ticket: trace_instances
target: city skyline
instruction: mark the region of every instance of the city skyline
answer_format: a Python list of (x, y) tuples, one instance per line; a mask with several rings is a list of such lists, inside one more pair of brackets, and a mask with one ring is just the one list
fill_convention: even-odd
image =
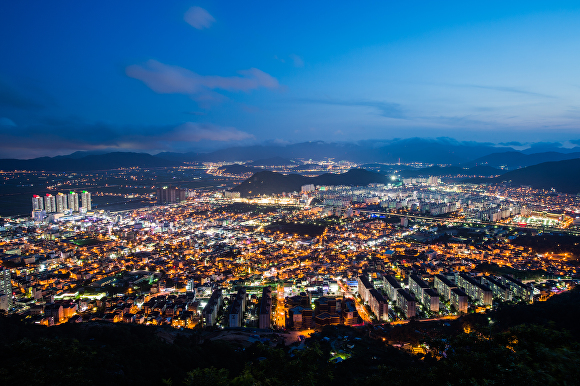
[(367, 4), (354, 7), (347, 3), (321, 4), (248, 4), (179, 1), (166, 6), (150, 2), (92, 6), (70, 2), (55, 4), (3, 4), (0, 27), (4, 37), (0, 47), (6, 58), (0, 65), (0, 133), (2, 158), (26, 158), (67, 154), (78, 150), (163, 151), (201, 151), (259, 143), (292, 143), (314, 140), (337, 142), (416, 137), (451, 137), (461, 141), (504, 143), (524, 147), (533, 142), (560, 142), (572, 147), (577, 141), (580, 85), (575, 70), (579, 57), (578, 28), (579, 5), (571, 2), (518, 2), (475, 5), (461, 3)]

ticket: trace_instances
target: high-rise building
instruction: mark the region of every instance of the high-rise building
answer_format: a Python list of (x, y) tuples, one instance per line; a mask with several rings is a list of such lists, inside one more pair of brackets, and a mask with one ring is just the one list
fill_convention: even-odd
[(12, 306), (12, 288), (10, 271), (6, 269), (2, 269), (0, 272), (0, 309), (8, 311)]
[(52, 213), (56, 212), (56, 200), (54, 196), (50, 194), (46, 194), (44, 198), (44, 205), (46, 213)]
[(56, 197), (56, 212), (61, 213), (62, 213), (68, 209), (68, 202), (67, 197), (66, 195), (62, 193), (58, 193)]
[(166, 186), (157, 188), (157, 204), (168, 204), (177, 203), (185, 200), (185, 195), (186, 191), (177, 187), (169, 187)]
[(68, 207), (71, 211), (76, 212), (80, 211), (79, 210), (79, 203), (78, 194), (72, 191), (68, 194)]
[(91, 209), (91, 195), (89, 192), (85, 191), (84, 190), (81, 194), (81, 200), (82, 206), (86, 211), (90, 211)]
[(33, 211), (40, 210), (44, 210), (44, 202), (43, 197), (36, 195), (34, 195), (32, 199), (32, 209)]

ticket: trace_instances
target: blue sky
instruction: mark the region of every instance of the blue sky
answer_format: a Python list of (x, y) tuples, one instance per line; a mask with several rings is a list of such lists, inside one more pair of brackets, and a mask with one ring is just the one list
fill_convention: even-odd
[(289, 143), (313, 140), (337, 141), (445, 136), (463, 140), (494, 142), (568, 141), (580, 139), (580, 4), (576, 2), (434, 2), (410, 1), (353, 2), (121, 1), (84, 2), (72, 1), (19, 1), (0, 4), (0, 156), (23, 158), (105, 148), (154, 152), (203, 150), (261, 142)]

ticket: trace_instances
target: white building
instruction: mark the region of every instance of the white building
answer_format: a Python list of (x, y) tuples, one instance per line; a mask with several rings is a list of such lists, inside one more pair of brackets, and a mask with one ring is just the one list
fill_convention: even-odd
[(67, 197), (66, 195), (62, 193), (58, 193), (56, 197), (56, 212), (61, 213), (62, 213), (68, 209), (68, 202)]
[(82, 208), (84, 208), (86, 211), (90, 211), (92, 206), (91, 205), (91, 195), (89, 192), (85, 191), (84, 190), (81, 194), (81, 198)]
[(68, 207), (71, 211), (76, 212), (80, 211), (79, 210), (79, 203), (78, 194), (74, 192), (71, 191), (68, 196)]
[(56, 212), (56, 200), (54, 196), (50, 194), (46, 194), (44, 198), (44, 205), (46, 213), (52, 213)]

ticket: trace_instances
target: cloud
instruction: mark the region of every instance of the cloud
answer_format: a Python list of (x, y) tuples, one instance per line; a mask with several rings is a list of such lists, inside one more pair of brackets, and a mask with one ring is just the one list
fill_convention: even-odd
[(10, 119), (5, 117), (0, 117), (0, 126), (4, 126), (17, 127), (16, 123)]
[(526, 95), (535, 96), (546, 98), (554, 98), (554, 96), (549, 95), (530, 91), (523, 89), (514, 87), (494, 86), (489, 86), (470, 84), (452, 84), (449, 86), (468, 88), (473, 88), (484, 89), (503, 92), (513, 93)]
[(12, 108), (16, 108), (26, 110), (35, 110), (40, 109), (45, 106), (23, 95), (15, 89), (9, 85), (1, 81), (0, 82), (0, 106), (4, 106)]
[(558, 149), (562, 147), (562, 143), (560, 142), (553, 142), (545, 141), (543, 142), (537, 142), (533, 143), (530, 145), (530, 149), (543, 149), (541, 150), (550, 149)]
[(256, 68), (238, 71), (240, 76), (225, 77), (221, 76), (203, 76), (182, 67), (163, 64), (155, 60), (149, 60), (143, 65), (131, 65), (126, 68), (126, 75), (141, 81), (154, 91), (163, 94), (184, 94), (189, 95), (198, 102), (220, 102), (226, 97), (212, 90), (237, 91), (247, 92), (254, 89), (263, 88), (269, 88), (274, 89), (280, 87), (277, 79), (266, 73)]
[(404, 119), (406, 118), (399, 104), (395, 103), (376, 101), (355, 100), (347, 101), (343, 100), (323, 99), (302, 99), (301, 102), (343, 106), (364, 107), (370, 107), (374, 108), (378, 110), (380, 115), (389, 118)]
[(120, 126), (100, 122), (94, 123), (79, 123), (74, 120), (61, 120), (53, 119), (52, 124), (46, 123), (28, 126), (20, 126), (17, 131), (10, 125), (0, 125), (0, 142), (2, 146), (0, 150), (0, 156), (10, 155), (21, 158), (29, 154), (35, 156), (45, 154), (62, 154), (67, 151), (109, 149), (153, 151), (189, 151), (195, 143), (205, 147), (215, 147), (217, 143), (222, 143), (254, 140), (254, 135), (231, 127), (226, 127), (203, 123), (186, 122), (176, 125), (142, 126)]
[(513, 146), (520, 147), (525, 146), (525, 144), (517, 141), (511, 141), (507, 142), (502, 142), (498, 143), (498, 145), (507, 146)]
[(199, 30), (206, 29), (210, 27), (215, 21), (215, 18), (206, 10), (197, 6), (193, 6), (187, 11), (184, 16), (184, 20), (193, 27)]
[(292, 60), (295, 67), (300, 67), (298, 68), (304, 67), (304, 63), (303, 59), (299, 56), (295, 54), (288, 55)]
[(213, 125), (193, 123), (194, 122), (187, 122), (177, 127), (175, 131), (179, 140), (197, 142), (207, 140), (224, 142), (248, 140), (249, 139), (254, 139), (255, 137), (249, 133), (238, 130), (232, 127), (221, 127)]
[(432, 122), (436, 122), (441, 123), (447, 125), (461, 127), (463, 128), (467, 126), (477, 126), (481, 127), (483, 126), (488, 127), (488, 126), (496, 124), (496, 122), (486, 121), (481, 120), (472, 118), (472, 116), (469, 115), (465, 116), (434, 116), (418, 117), (420, 119)]

